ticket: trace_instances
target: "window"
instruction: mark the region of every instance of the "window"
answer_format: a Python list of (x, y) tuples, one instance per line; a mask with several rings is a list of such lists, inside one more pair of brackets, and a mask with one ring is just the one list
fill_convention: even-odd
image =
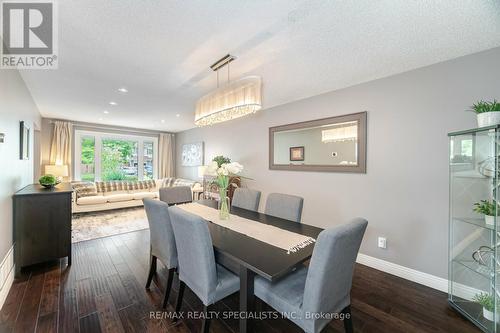
[(462, 140), (461, 143), (461, 155), (472, 157), (472, 139), (467, 139), (469, 140)]
[(150, 141), (145, 141), (144, 144), (144, 150), (143, 148), (144, 154), (143, 160), (144, 170), (143, 179), (145, 180), (149, 180), (154, 179), (154, 171), (153, 173), (154, 167), (154, 142)]
[(90, 181), (129, 180), (146, 180), (155, 179), (157, 174), (157, 138), (131, 135), (122, 135), (106, 133), (76, 130), (75, 135), (75, 179), (79, 180)]
[(450, 161), (455, 164), (467, 163), (468, 164), (472, 163), (474, 154), (474, 146), (473, 139), (469, 136), (457, 136), (451, 138), (450, 145)]
[(79, 141), (81, 149), (80, 158), (80, 162), (79, 166), (80, 170), (81, 180), (86, 181), (95, 181), (95, 138), (92, 136), (82, 136)]
[(101, 179), (105, 181), (114, 180), (138, 180), (138, 141), (131, 141), (107, 138), (102, 140), (101, 161)]

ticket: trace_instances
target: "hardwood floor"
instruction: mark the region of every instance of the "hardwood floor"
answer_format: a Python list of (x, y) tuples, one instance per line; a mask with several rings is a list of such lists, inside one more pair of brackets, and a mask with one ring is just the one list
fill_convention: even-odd
[[(148, 292), (145, 287), (148, 270), (149, 234), (146, 230), (73, 244), (73, 266), (67, 270), (65, 260), (35, 267), (15, 282), (0, 313), (0, 332), (162, 332), (198, 332), (201, 327), (201, 319), (185, 318), (175, 324), (161, 312), (158, 319), (150, 317), (161, 311), (162, 293), (166, 284), (166, 269), (158, 263), (159, 272)], [(352, 312), (355, 332), (480, 332), (475, 327), (447, 306), (446, 294), (361, 265), (356, 265), (352, 291)], [(268, 319), (256, 322), (256, 332), (301, 332), (299, 328), (286, 319)], [(223, 333), (238, 332), (238, 320), (234, 318), (220, 318), (211, 321), (211, 332)], [(182, 311), (201, 311), (203, 305), (192, 292), (186, 289)], [(217, 304), (214, 309), (218, 312), (238, 310), (238, 295), (236, 294)], [(323, 332), (343, 332), (343, 322), (333, 321)], [(168, 310), (172, 310), (179, 282), (175, 279)], [(272, 311), (267, 305), (258, 302), (257, 309)]]

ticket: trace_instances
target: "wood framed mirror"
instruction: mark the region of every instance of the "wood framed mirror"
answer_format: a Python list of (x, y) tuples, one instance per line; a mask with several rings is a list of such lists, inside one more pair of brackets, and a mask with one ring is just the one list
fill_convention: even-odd
[(339, 116), (273, 127), (269, 128), (269, 168), (273, 170), (282, 170), (328, 172), (341, 172), (366, 173), (367, 119), (367, 112), (358, 113)]

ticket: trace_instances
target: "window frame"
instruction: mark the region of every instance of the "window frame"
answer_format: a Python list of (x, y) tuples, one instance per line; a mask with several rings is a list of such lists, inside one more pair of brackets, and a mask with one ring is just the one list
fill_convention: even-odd
[(81, 142), (82, 138), (90, 136), (94, 137), (95, 142), (94, 153), (94, 182), (102, 181), (101, 155), (102, 147), (102, 141), (106, 139), (129, 141), (136, 141), (138, 144), (138, 149), (137, 153), (138, 157), (138, 180), (144, 180), (144, 142), (153, 142), (153, 178), (158, 180), (158, 167), (159, 163), (158, 148), (158, 137), (130, 134), (125, 134), (104, 132), (85, 130), (75, 130), (74, 151), (75, 152), (73, 160), (74, 164), (74, 180), (81, 180), (81, 171), (80, 167), (81, 163)]

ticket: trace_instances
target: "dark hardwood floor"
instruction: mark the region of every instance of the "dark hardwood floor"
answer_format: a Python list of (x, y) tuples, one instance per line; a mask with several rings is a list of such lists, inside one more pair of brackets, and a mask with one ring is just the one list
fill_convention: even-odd
[[(171, 319), (160, 315), (160, 319), (150, 318), (157, 311), (161, 311), (162, 293), (166, 284), (166, 270), (159, 264), (159, 273), (148, 292), (144, 287), (148, 271), (149, 231), (139, 231), (110, 237), (73, 244), (73, 266), (67, 270), (65, 260), (32, 268), (23, 278), (16, 280), (0, 313), (0, 332), (161, 332), (199, 332), (201, 325), (201, 319), (185, 318), (174, 325)], [(358, 264), (355, 270), (352, 293), (352, 312), (355, 332), (480, 332), (447, 306), (446, 294)], [(301, 332), (299, 328), (286, 319), (268, 319), (256, 322), (256, 332)], [(238, 332), (238, 320), (234, 318), (212, 319), (211, 332)], [(201, 311), (202, 305), (193, 293), (186, 289), (182, 311)], [(234, 295), (217, 304), (215, 311), (219, 312), (237, 310), (239, 295)], [(334, 321), (323, 332), (343, 332), (342, 321)], [(172, 310), (179, 281), (175, 281), (168, 310)], [(258, 301), (257, 308), (263, 311), (272, 310)]]

